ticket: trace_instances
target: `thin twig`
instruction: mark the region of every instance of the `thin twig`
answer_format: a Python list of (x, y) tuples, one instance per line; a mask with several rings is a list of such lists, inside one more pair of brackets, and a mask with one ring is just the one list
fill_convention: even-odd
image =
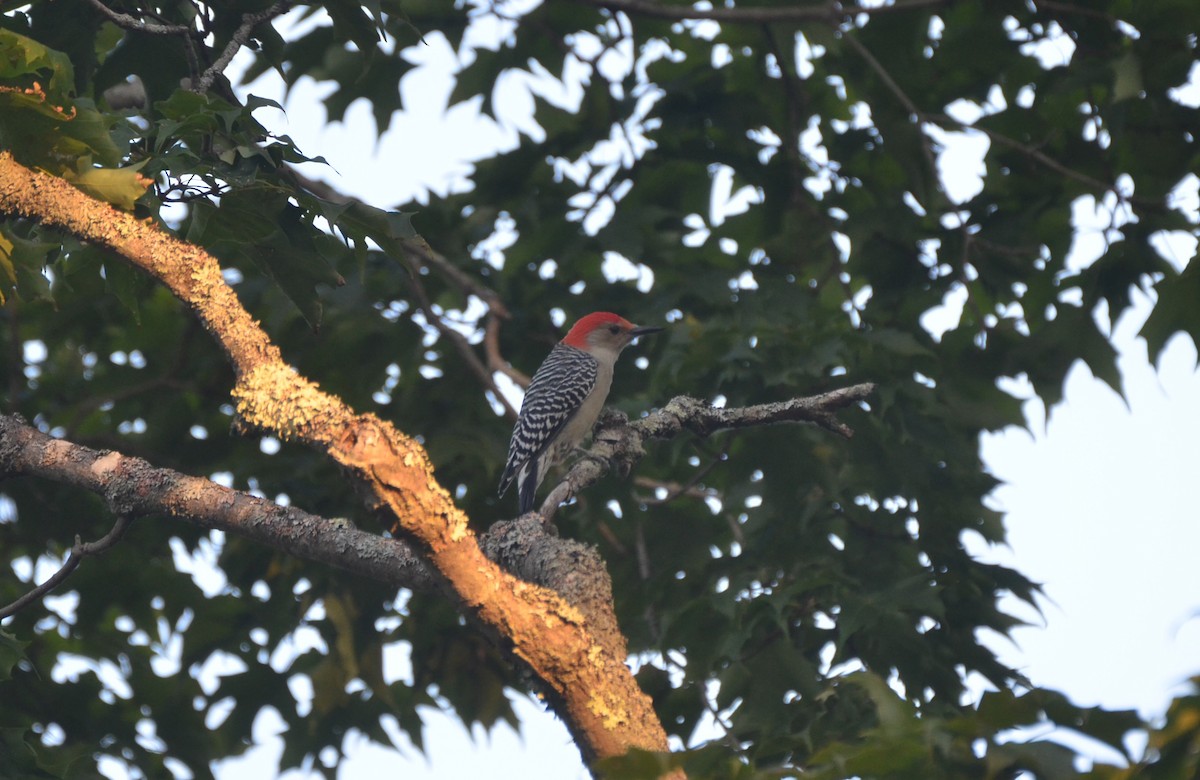
[(437, 271), (466, 295), (473, 295), (479, 298), (500, 318), (508, 319), (512, 316), (497, 293), (450, 262), (446, 257), (435, 250), (423, 238), (401, 239), (400, 243), (405, 252), (417, 258), (421, 264)]
[(681, 675), (687, 686), (692, 688), (698, 695), (703, 707), (707, 710), (712, 718), (723, 730), (720, 740), (738, 754), (745, 756), (747, 752), (746, 748), (735, 738), (732, 722), (722, 715), (720, 710), (710, 698), (703, 680), (689, 680), (686, 664), (674, 660), (669, 651), (661, 652), (665, 665), (675, 668)]
[[(515, 421), (517, 414), (500, 391), (493, 378), (493, 374), (498, 371), (508, 376), (521, 387), (527, 387), (530, 381), (529, 377), (514, 369), (504, 361), (499, 349), (499, 322), (512, 316), (497, 292), (452, 263), (443, 255), (432, 248), (426, 240), (419, 238), (398, 239), (397, 243), (410, 270), (418, 300), (418, 306), (425, 314), (426, 320), (451, 341), (486, 389), (491, 391), (505, 408), (507, 417)], [(487, 305), (484, 342), (486, 365), (480, 361), (473, 348), (462, 334), (446, 325), (440, 316), (433, 313), (431, 303), (418, 274), (423, 267), (437, 273), (467, 296), (474, 295)], [(283, 168), (280, 173), (284, 179), (318, 197), (340, 205), (366, 204), (352, 196), (342, 193), (326, 183), (310, 178), (291, 168)]]
[(648, 505), (664, 505), (684, 495), (697, 498), (702, 500), (716, 495), (716, 491), (711, 489), (697, 489), (696, 486), (721, 462), (725, 459), (726, 453), (722, 452), (694, 474), (686, 483), (662, 483), (642, 477), (635, 478), (634, 484), (644, 487), (650, 486), (656, 490), (660, 488), (667, 490), (667, 494), (663, 498), (651, 497), (639, 497), (640, 501)]
[(580, 0), (586, 4), (631, 15), (670, 20), (711, 20), (720, 22), (753, 23), (816, 21), (839, 23), (848, 17), (859, 15), (874, 15), (947, 5), (950, 0), (913, 0), (886, 5), (865, 7), (832, 2), (822, 5), (786, 5), (774, 7), (729, 7), (699, 8), (688, 5), (665, 5), (653, 0)]
[(1073, 14), (1106, 20), (1115, 25), (1118, 20), (1112, 15), (1098, 9), (1088, 8), (1054, 0), (1034, 0), (1035, 7), (1058, 12), (1062, 14)]
[(514, 422), (518, 417), (517, 410), (512, 406), (496, 384), (492, 374), (480, 359), (472, 346), (463, 334), (446, 324), (433, 309), (433, 305), (421, 280), (421, 265), (406, 254), (405, 259), (411, 271), (410, 280), (417, 305), (424, 314), (426, 321), (451, 343), (480, 382), (504, 408), (506, 416)]
[(119, 27), (127, 30), (162, 35), (178, 35), (191, 36), (197, 32), (189, 26), (151, 23), (128, 14), (114, 11), (103, 3), (102, 0), (88, 0), (89, 4), (105, 15)]
[(0, 620), (15, 614), (34, 602), (42, 599), (70, 576), (85, 557), (98, 555), (109, 549), (119, 541), (132, 522), (130, 515), (120, 515), (112, 528), (105, 536), (94, 542), (82, 542), (78, 534), (68, 556), (61, 567), (45, 581), (7, 606), (0, 607)]
[(789, 163), (790, 187), (789, 199), (793, 205), (808, 204), (804, 187), (805, 169), (814, 172), (819, 167), (813, 165), (808, 155), (803, 152), (799, 141), (804, 118), (807, 114), (807, 95), (794, 76), (795, 58), (786, 56), (778, 42), (771, 25), (763, 24), (762, 34), (781, 74), (780, 80), (787, 108), (784, 114), (787, 141), (781, 145), (781, 151)]
[(218, 76), (222, 73), (240, 49), (247, 44), (255, 27), (264, 22), (285, 13), (291, 6), (290, 0), (279, 0), (268, 8), (256, 13), (243, 15), (241, 24), (232, 36), (230, 41), (215, 62), (201, 74), (193, 87), (193, 91), (202, 94), (209, 90)]
[(1135, 195), (1125, 195), (1117, 191), (1116, 185), (1108, 183), (1067, 166), (1033, 146), (1021, 142), (980, 125), (962, 123), (949, 116), (943, 114), (930, 117), (938, 121), (952, 124), (963, 130), (975, 130), (986, 135), (990, 140), (1018, 151), (1053, 171), (1102, 192), (1115, 192), (1121, 200), (1157, 211), (1164, 210), (1163, 204), (1157, 201)]
[(499, 345), (499, 339), (500, 319), (489, 314), (485, 326), (484, 346), (488, 369), (493, 372), (500, 372), (507, 376), (520, 387), (527, 388), (531, 381), (529, 376), (511, 366), (509, 362), (502, 357)]
[(174, 358), (171, 365), (161, 375), (137, 384), (123, 387), (108, 394), (90, 394), (79, 402), (74, 408), (71, 417), (63, 426), (68, 436), (74, 436), (83, 420), (91, 413), (107, 405), (148, 393), (161, 388), (183, 391), (195, 387), (194, 383), (176, 378), (190, 367), (190, 346), (197, 331), (197, 324), (194, 319), (188, 319), (183, 326), (183, 331), (173, 352)]
[(125, 386), (108, 394), (88, 395), (75, 406), (71, 418), (62, 428), (70, 435), (74, 435), (83, 421), (88, 415), (102, 407), (162, 389), (183, 391), (192, 387), (189, 383), (166, 376), (161, 376), (139, 383)]
[(909, 114), (910, 119), (917, 124), (920, 141), (921, 152), (927, 163), (934, 186), (934, 192), (949, 201), (945, 193), (938, 170), (936, 159), (933, 154), (928, 137), (920, 127), (925, 120), (925, 115), (866, 46), (851, 33), (847, 33), (843, 37), (876, 74), (883, 83), (893, 94)]

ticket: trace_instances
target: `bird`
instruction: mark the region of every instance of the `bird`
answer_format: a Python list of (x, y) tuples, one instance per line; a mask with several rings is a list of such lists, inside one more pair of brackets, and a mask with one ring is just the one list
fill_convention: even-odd
[(614, 364), (623, 350), (638, 337), (662, 331), (661, 327), (637, 326), (612, 312), (594, 312), (579, 319), (560, 342), (556, 344), (534, 374), (525, 394), (509, 445), (507, 460), (497, 491), (502, 498), (515, 479), (518, 486), (520, 515), (533, 511), (536, 492), (548, 470), (569, 454), (592, 429), (603, 407), (611, 386)]

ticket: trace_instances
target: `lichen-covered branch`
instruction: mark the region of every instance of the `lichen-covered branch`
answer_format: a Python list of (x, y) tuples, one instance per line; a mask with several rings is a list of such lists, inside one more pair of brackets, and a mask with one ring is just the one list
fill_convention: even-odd
[(235, 534), (302, 558), (324, 563), (394, 586), (422, 590), (434, 589), (437, 581), (426, 563), (406, 543), (355, 529), (352, 524), (331, 520), (226, 487), (212, 481), (152, 465), (143, 459), (109, 451), (101, 451), (49, 436), (11, 415), (0, 415), (0, 478), (24, 475), (66, 484), (103, 496), (111, 512), (123, 517), (135, 518), (150, 515), (162, 515)]
[(626, 475), (646, 453), (643, 447), (646, 440), (671, 438), (686, 430), (705, 437), (719, 430), (735, 429), (790, 422), (811, 423), (849, 439), (854, 432), (836, 417), (838, 411), (866, 400), (875, 389), (875, 384), (863, 383), (817, 395), (746, 407), (720, 408), (688, 396), (676, 396), (662, 408), (632, 423), (624, 415), (608, 411), (598, 424), (588, 458), (581, 459), (545, 499), (538, 513), (548, 523), (560, 505), (596, 482), (612, 467)]
[[(349, 523), (313, 515), (294, 506), (284, 507), (274, 502), (116, 452), (95, 450), (42, 432), (13, 415), (0, 415), (0, 479), (18, 476), (40, 478), (86, 490), (104, 498), (110, 511), (127, 520), (154, 514), (241, 536), (295, 556), (335, 567), (387, 585), (425, 591), (436, 590), (439, 581), (425, 560), (407, 542), (361, 531)], [(617, 658), (627, 656), (627, 643), (615, 620), (610, 576), (595, 549), (572, 540), (561, 539), (535, 519), (496, 522), (479, 539), (487, 557), (525, 581), (553, 589), (585, 615), (592, 635)], [(81, 558), (106, 548), (100, 543), (77, 543), (70, 559), (57, 576), (0, 612), (2, 618), (43, 597), (76, 568)]]
[(285, 364), (277, 347), (240, 304), (232, 289), (223, 281), (217, 260), (198, 247), (180, 241), (156, 226), (89, 197), (62, 179), (23, 167), (6, 153), (0, 153), (0, 213), (34, 219), (110, 250), (160, 281), (191, 309), (229, 357), (238, 378), (233, 392), (240, 422), (307, 444), (325, 453), (361, 484), (373, 509), (389, 511), (404, 535), (414, 540), (435, 571), (441, 588), (542, 680), (587, 760), (625, 754), (631, 747), (660, 752), (667, 749), (666, 732), (627, 667), (593, 635), (584, 613), (556, 593), (514, 577), (485, 556), (467, 519), (435, 477), (426, 452), (419, 443), (373, 415), (357, 413)]

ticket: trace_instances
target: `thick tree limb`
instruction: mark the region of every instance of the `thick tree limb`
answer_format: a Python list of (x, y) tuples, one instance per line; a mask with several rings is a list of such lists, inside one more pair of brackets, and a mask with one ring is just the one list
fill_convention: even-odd
[(41, 478), (76, 487), (104, 497), (110, 511), (127, 518), (158, 514), (235, 534), (302, 558), (323, 563), (394, 586), (420, 590), (432, 590), (438, 584), (430, 568), (406, 543), (357, 530), (348, 523), (338, 522), (219, 485), (213, 481), (154, 466), (143, 459), (109, 451), (100, 451), (46, 435), (12, 415), (0, 415), (0, 478), (21, 475)]
[(847, 438), (854, 432), (836, 417), (836, 412), (848, 406), (863, 402), (875, 389), (875, 384), (864, 383), (814, 396), (797, 398), (782, 402), (735, 408), (718, 408), (697, 399), (679, 395), (661, 409), (633, 422), (619, 414), (609, 413), (602, 417), (598, 425), (589, 457), (577, 462), (544, 501), (539, 511), (545, 522), (549, 522), (560, 505), (598, 481), (612, 466), (625, 475), (645, 454), (643, 444), (650, 438), (672, 438), (685, 430), (707, 437), (716, 431), (788, 422), (803, 422), (817, 425)]
[[(326, 564), (387, 585), (425, 591), (437, 589), (439, 582), (434, 572), (407, 542), (360, 531), (348, 523), (329, 519), (222, 486), (213, 481), (154, 466), (143, 459), (109, 451), (99, 451), (47, 435), (12, 415), (0, 415), (0, 477), (31, 476), (73, 486), (100, 495), (120, 520), (112, 533), (92, 544), (77, 540), (66, 563), (54, 576), (7, 607), (0, 608), (0, 618), (10, 616), (45, 596), (75, 569), (84, 556), (97, 554), (113, 544), (133, 518), (151, 515), (164, 516), (240, 536), (304, 559)], [(479, 540), (488, 558), (530, 583), (554, 589), (585, 615), (591, 631), (615, 657), (626, 658), (628, 646), (614, 616), (611, 580), (601, 558), (592, 547), (556, 536), (532, 515), (494, 524)]]
[[(157, 467), (140, 458), (109, 451), (100, 451), (47, 435), (13, 415), (0, 415), (0, 477), (31, 476), (77, 487), (104, 497), (111, 512), (127, 519), (156, 514), (240, 536), (307, 560), (325, 564), (388, 585), (427, 592), (438, 588), (436, 574), (407, 542), (357, 530), (349, 523), (326, 518), (166, 468)], [(612, 612), (612, 581), (595, 549), (571, 540), (562, 540), (531, 515), (516, 520), (497, 522), (479, 540), (487, 557), (528, 582), (553, 589), (584, 613), (597, 639), (617, 657), (627, 656), (627, 644)], [(67, 570), (1, 612), (0, 618), (12, 614), (45, 595), (71, 572)], [(72, 570), (79, 563), (75, 556), (99, 553), (107, 537), (95, 543), (77, 543), (68, 562)]]
[(338, 398), (326, 394), (284, 362), (277, 347), (240, 304), (233, 290), (223, 281), (217, 261), (201, 249), (183, 242), (152, 225), (91, 198), (61, 179), (20, 166), (8, 153), (0, 153), (0, 213), (30, 218), (109, 249), (158, 279), (192, 310), (226, 353), (238, 378), (233, 392), (240, 421), (322, 450), (361, 484), (372, 508), (388, 510), (405, 533), (417, 542), (437, 574), (443, 590), (537, 675), (560, 706), (556, 709), (573, 734), (586, 760), (623, 754), (632, 748), (666, 751), (666, 735), (647, 696), (641, 691), (623, 661), (597, 640), (583, 613), (553, 591), (517, 579), (484, 556), (467, 518), (436, 479), (423, 446), (371, 414), (357, 414)]

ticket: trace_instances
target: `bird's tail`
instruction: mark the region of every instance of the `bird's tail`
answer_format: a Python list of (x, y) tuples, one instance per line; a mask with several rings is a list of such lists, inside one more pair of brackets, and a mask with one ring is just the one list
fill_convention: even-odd
[(538, 486), (538, 465), (536, 460), (526, 465), (523, 474), (519, 475), (519, 514), (524, 515), (534, 509), (536, 490)]

